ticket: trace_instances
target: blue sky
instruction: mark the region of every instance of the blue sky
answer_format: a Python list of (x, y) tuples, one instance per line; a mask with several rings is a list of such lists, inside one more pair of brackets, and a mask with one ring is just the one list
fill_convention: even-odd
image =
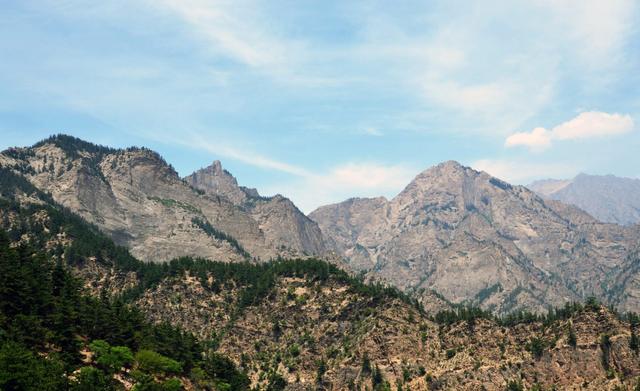
[(640, 177), (640, 136), (638, 130), (640, 118), (640, 4), (635, 0), (427, 1), (290, 1), (120, 0), (96, 2), (69, 0), (45, 1), (11, 0), (0, 2), (0, 148), (33, 143), (59, 131), (111, 146), (143, 145), (158, 150), (183, 176), (218, 159), (245, 185), (258, 188), (263, 194), (281, 193), (293, 199), (304, 211), (352, 196), (394, 195), (420, 171), (441, 161), (454, 159), (518, 184), (539, 178), (572, 176), (580, 172)]

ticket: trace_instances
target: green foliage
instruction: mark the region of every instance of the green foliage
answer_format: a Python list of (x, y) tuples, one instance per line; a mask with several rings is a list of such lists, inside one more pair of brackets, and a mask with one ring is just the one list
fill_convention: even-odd
[(456, 355), (456, 350), (454, 349), (447, 349), (446, 351), (446, 355), (447, 359), (451, 359), (452, 358)]
[(512, 380), (508, 382), (506, 389), (508, 391), (524, 391), (524, 387), (521, 381)]
[(161, 203), (164, 207), (171, 208), (178, 207), (183, 209), (189, 212), (201, 214), (201, 210), (197, 208), (190, 204), (176, 200), (172, 199), (168, 199), (152, 196), (148, 196), (147, 199), (155, 201)]
[(327, 370), (326, 363), (323, 359), (319, 360), (316, 377), (316, 381), (318, 384), (322, 384), (322, 381), (323, 377)]
[(544, 353), (544, 351), (546, 347), (546, 345), (543, 339), (539, 337), (534, 337), (530, 339), (530, 340), (525, 346), (526, 350), (530, 352), (536, 359), (540, 359)]
[(453, 305), (453, 310), (444, 310), (437, 313), (431, 319), (439, 324), (448, 325), (463, 321), (467, 322), (472, 326), (477, 319), (484, 319), (491, 320), (502, 326), (513, 326), (519, 324), (524, 324), (537, 322), (541, 322), (548, 325), (556, 321), (569, 319), (577, 313), (584, 310), (591, 310), (600, 304), (592, 301), (591, 303), (584, 306), (582, 304), (573, 302), (567, 303), (562, 307), (556, 308), (550, 308), (546, 314), (539, 314), (527, 311), (516, 311), (503, 316), (497, 316), (488, 311), (469, 305)]
[[(48, 390), (66, 389), (67, 379), (63, 373), (70, 373), (80, 366), (81, 340), (92, 340), (90, 347), (98, 368), (82, 368), (70, 386), (73, 390), (100, 389), (111, 389), (110, 375), (131, 364), (133, 359), (132, 351), (139, 350), (136, 359), (141, 370), (168, 374), (186, 374), (193, 366), (200, 365), (202, 349), (193, 336), (167, 324), (153, 325), (146, 321), (141, 313), (119, 299), (114, 300), (104, 296), (97, 298), (86, 296), (79, 281), (71, 275), (61, 260), (62, 251), (55, 250), (48, 256), (26, 245), (11, 246), (9, 236), (0, 229), (0, 390)], [(231, 361), (226, 361), (227, 370), (215, 375), (230, 384), (249, 384), (245, 375), (235, 369)], [(159, 389), (164, 386), (138, 370), (141, 377), (137, 389)], [(247, 389), (240, 386), (233, 389)], [(42, 358), (43, 351), (47, 358)]]
[(150, 350), (142, 349), (135, 354), (135, 360), (137, 368), (142, 371), (145, 372), (157, 374), (177, 374), (182, 371), (182, 367), (180, 363), (172, 359)]
[(371, 374), (372, 370), (371, 366), (371, 362), (367, 352), (365, 352), (363, 358), (361, 371), (363, 376), (367, 376)]
[(610, 353), (612, 344), (611, 339), (609, 334), (603, 334), (600, 338), (601, 358), (602, 364), (605, 369), (608, 370), (610, 366)]
[(637, 335), (634, 328), (631, 329), (631, 334), (629, 344), (630, 349), (632, 350), (636, 353), (638, 353), (640, 349), (640, 339)]
[(270, 376), (269, 378), (269, 382), (266, 389), (268, 391), (280, 391), (285, 390), (285, 389), (287, 385), (286, 380), (279, 374), (275, 372), (273, 372)]
[(162, 387), (163, 391), (178, 391), (182, 390), (182, 382), (177, 378), (171, 378), (162, 383)]
[(192, 218), (192, 223), (203, 231), (209, 236), (219, 240), (228, 242), (231, 246), (235, 248), (245, 259), (250, 259), (251, 257), (249, 253), (242, 247), (236, 239), (229, 235), (223, 232), (216, 229), (206, 220), (196, 217)]
[(64, 374), (64, 369), (61, 361), (54, 359), (45, 359), (34, 354), (23, 346), (13, 341), (2, 342), (0, 349), (0, 389), (5, 391), (40, 390), (53, 390), (66, 389), (67, 385), (67, 380)]
[(133, 361), (134, 357), (130, 349), (125, 346), (110, 346), (106, 341), (100, 340), (95, 340), (90, 345), (90, 349), (95, 353), (96, 363), (107, 370), (108, 373), (113, 373), (119, 371), (122, 367), (130, 365)]
[(233, 362), (226, 357), (215, 353), (207, 356), (202, 364), (202, 371), (210, 378), (219, 383), (226, 383), (234, 390), (249, 390), (250, 382), (247, 376), (243, 373), (237, 370)]
[(568, 344), (574, 348), (577, 346), (577, 337), (574, 329), (572, 325), (571, 325), (568, 332), (568, 336), (567, 338)]
[(301, 350), (299, 345), (294, 343), (289, 348), (289, 354), (293, 357), (298, 357), (300, 354)]
[(76, 391), (108, 390), (112, 389), (111, 385), (104, 373), (98, 369), (93, 367), (82, 367), (76, 377), (76, 382), (72, 383), (71, 390)]

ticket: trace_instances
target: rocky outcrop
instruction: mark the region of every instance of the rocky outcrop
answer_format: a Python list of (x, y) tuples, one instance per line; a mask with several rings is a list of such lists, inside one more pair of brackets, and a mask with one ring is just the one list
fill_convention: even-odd
[(215, 161), (211, 166), (201, 169), (186, 177), (185, 181), (195, 188), (205, 192), (205, 194), (220, 196), (227, 199), (250, 215), (258, 224), (260, 229), (264, 234), (267, 245), (276, 248), (280, 248), (306, 255), (314, 255), (323, 254), (326, 250), (322, 234), (317, 224), (306, 216), (288, 199), (280, 195), (269, 197), (262, 197), (256, 189), (239, 186), (236, 179), (227, 171), (223, 169), (220, 161)]
[(579, 209), (556, 202), (544, 200), (524, 187), (511, 185), (487, 174), (453, 162), (446, 162), (420, 173), (398, 196), (388, 201), (383, 198), (369, 199), (351, 199), (339, 204), (324, 206), (311, 213), (310, 217), (318, 222), (328, 242), (356, 269), (366, 272), (368, 276), (380, 277), (410, 292), (434, 290), (453, 302), (472, 302), (500, 313), (520, 308), (544, 310), (547, 305), (555, 305), (589, 296), (608, 297), (620, 286), (615, 277), (619, 270), (632, 263), (628, 256), (637, 242), (637, 232), (615, 225), (600, 223)]
[[(304, 216), (296, 216), (292, 210), (298, 211), (289, 200), (274, 198), (255, 208), (256, 212), (241, 206), (228, 190), (234, 188), (227, 182), (236, 180), (227, 173), (219, 180), (223, 190), (219, 193), (206, 193), (192, 187), (177, 175), (174, 169), (156, 153), (145, 148), (113, 149), (94, 145), (69, 136), (55, 136), (29, 148), (11, 149), (0, 154), (0, 165), (11, 167), (42, 191), (50, 193), (56, 201), (77, 213), (106, 232), (119, 244), (128, 247), (135, 256), (143, 260), (161, 262), (182, 256), (194, 256), (226, 261), (239, 261), (247, 259), (264, 260), (280, 256), (318, 255), (324, 248), (318, 227)], [(301, 223), (284, 227), (283, 220), (293, 221), (297, 218)], [(278, 231), (281, 224), (287, 232)], [(219, 164), (212, 170), (222, 170)]]
[(600, 176), (594, 175), (580, 174), (571, 180), (556, 180), (550, 179), (533, 182), (527, 187), (546, 198), (556, 200), (579, 207), (600, 221), (625, 225), (640, 223), (640, 179), (622, 178), (611, 175)]

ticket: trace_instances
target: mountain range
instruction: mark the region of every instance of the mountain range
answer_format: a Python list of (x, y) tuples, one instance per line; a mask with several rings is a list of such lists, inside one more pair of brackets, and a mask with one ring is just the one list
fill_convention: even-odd
[(608, 175), (601, 176), (595, 175), (579, 174), (575, 178), (568, 180), (547, 179), (534, 182), (526, 186), (545, 198), (556, 200), (579, 207), (600, 221), (625, 225), (636, 224), (640, 222), (640, 179), (624, 178)]
[(594, 296), (623, 310), (640, 310), (640, 279), (638, 275), (638, 247), (640, 231), (639, 227), (602, 223), (576, 207), (542, 197), (525, 187), (511, 185), (484, 172), (479, 172), (453, 161), (445, 162), (422, 172), (393, 199), (377, 198), (355, 199), (321, 207), (306, 216), (288, 199), (282, 196), (262, 197), (257, 190), (238, 185), (236, 180), (218, 161), (182, 179), (157, 153), (144, 148), (110, 149), (67, 136), (54, 136), (31, 147), (10, 149), (0, 154), (0, 165), (13, 169), (39, 189), (52, 195), (53, 199), (97, 226), (118, 244), (129, 248), (133, 255), (145, 261), (163, 262), (186, 255), (233, 262), (248, 260), (260, 262), (279, 257), (323, 257), (366, 279), (390, 284), (422, 300), (427, 307), (443, 308), (450, 303), (468, 303), (501, 314), (523, 309), (543, 312), (547, 307)]
[[(638, 227), (602, 223), (581, 210), (450, 161), (425, 170), (394, 198), (353, 199), (320, 208), (305, 217), (285, 196), (261, 197), (257, 190), (243, 187), (217, 162), (182, 179), (156, 152), (141, 148), (111, 149), (60, 134), (26, 148), (12, 148), (0, 153), (0, 373), (0, 387), (42, 389), (53, 379), (73, 389), (157, 389), (218, 390), (239, 389), (293, 390), (488, 389), (631, 389), (640, 380), (638, 315), (621, 316), (597, 301), (628, 311), (639, 310)], [(122, 364), (109, 366), (106, 356)]]
[[(281, 196), (262, 198), (254, 191), (237, 186), (234, 178), (222, 169), (219, 162), (184, 179), (156, 153), (145, 148), (113, 149), (94, 145), (68, 136), (55, 136), (28, 148), (11, 149), (0, 154), (0, 165), (11, 167), (19, 167), (19, 171), (38, 188), (51, 194), (56, 201), (76, 212), (88, 221), (97, 225), (119, 244), (128, 247), (134, 255), (145, 261), (162, 262), (181, 256), (199, 256), (217, 260), (236, 261), (252, 258), (263, 260), (280, 256), (293, 256), (321, 253), (324, 249), (323, 241), (317, 225), (306, 217), (288, 200)], [(219, 190), (210, 190), (213, 183), (219, 184)]]

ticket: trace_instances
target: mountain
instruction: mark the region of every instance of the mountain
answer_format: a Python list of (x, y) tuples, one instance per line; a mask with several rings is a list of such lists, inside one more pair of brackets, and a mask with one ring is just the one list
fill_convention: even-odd
[(412, 299), (393, 288), (366, 284), (325, 262), (312, 259), (283, 260), (261, 263), (228, 263), (182, 258), (163, 264), (141, 262), (97, 229), (10, 169), (0, 168), (0, 385), (1, 389), (206, 390), (336, 390), (359, 389), (383, 390), (574, 389), (598, 390), (629, 389), (637, 385), (640, 370), (637, 314), (624, 319), (591, 299), (586, 305), (568, 304), (543, 317), (525, 313), (499, 318), (472, 307), (427, 314)]
[(546, 307), (595, 295), (623, 309), (637, 310), (640, 306), (636, 269), (639, 230), (599, 222), (580, 210), (555, 201), (543, 199), (525, 187), (511, 185), (487, 174), (449, 161), (422, 172), (395, 198), (351, 199), (338, 204), (320, 207), (309, 215), (319, 224), (328, 244), (346, 259), (352, 268), (366, 274), (368, 278), (389, 281), (404, 291), (416, 294), (435, 290), (451, 302), (472, 303), (499, 313), (522, 309), (544, 311)]
[(611, 175), (600, 176), (595, 175), (580, 174), (571, 180), (558, 180), (550, 179), (533, 182), (527, 187), (546, 198), (556, 200), (579, 207), (600, 221), (625, 225), (636, 224), (640, 222), (640, 179), (622, 178)]
[[(144, 148), (111, 149), (59, 134), (27, 148), (13, 148), (0, 153), (0, 164), (63, 206), (87, 220), (143, 261), (164, 262), (184, 256), (236, 262), (245, 260), (266, 261), (273, 258), (324, 256), (350, 272), (364, 276), (367, 281), (389, 283), (420, 299), (423, 307), (432, 310), (447, 308), (448, 303), (470, 303), (501, 314), (520, 309), (543, 311), (549, 306), (594, 296), (623, 310), (637, 310), (640, 306), (639, 227), (625, 227), (599, 222), (578, 208), (542, 198), (523, 187), (512, 185), (454, 162), (446, 162), (421, 173), (395, 198), (352, 199), (339, 204), (319, 208), (307, 217), (283, 196), (262, 197), (257, 190), (244, 187), (217, 161), (183, 179), (156, 153)], [(14, 195), (25, 202), (51, 202), (30, 199), (24, 193)]]
[(323, 254), (326, 250), (321, 232), (317, 224), (305, 215), (288, 199), (280, 195), (269, 197), (262, 197), (256, 189), (239, 186), (236, 179), (227, 171), (223, 169), (220, 161), (214, 161), (211, 166), (201, 169), (186, 177), (185, 181), (194, 188), (204, 191), (205, 194), (223, 197), (229, 200), (237, 207), (249, 214), (259, 225), (259, 229), (264, 233), (267, 244), (273, 248), (284, 247), (293, 249), (303, 254)]
[[(13, 148), (0, 153), (0, 165), (12, 168), (40, 190), (50, 193), (55, 201), (76, 212), (88, 221), (98, 226), (119, 244), (128, 247), (135, 256), (147, 261), (162, 262), (181, 256), (198, 256), (216, 260), (235, 261), (250, 259), (264, 260), (280, 256), (319, 255), (323, 250), (323, 241), (318, 227), (301, 214), (289, 200), (279, 196), (267, 199), (257, 198), (257, 192), (245, 191), (254, 195), (241, 204), (226, 187), (219, 193), (210, 193), (195, 188), (179, 177), (175, 170), (156, 153), (144, 148), (113, 149), (95, 145), (69, 136), (59, 135), (40, 142), (29, 148)], [(232, 181), (228, 173), (222, 179)], [(245, 194), (234, 182), (238, 191)]]

